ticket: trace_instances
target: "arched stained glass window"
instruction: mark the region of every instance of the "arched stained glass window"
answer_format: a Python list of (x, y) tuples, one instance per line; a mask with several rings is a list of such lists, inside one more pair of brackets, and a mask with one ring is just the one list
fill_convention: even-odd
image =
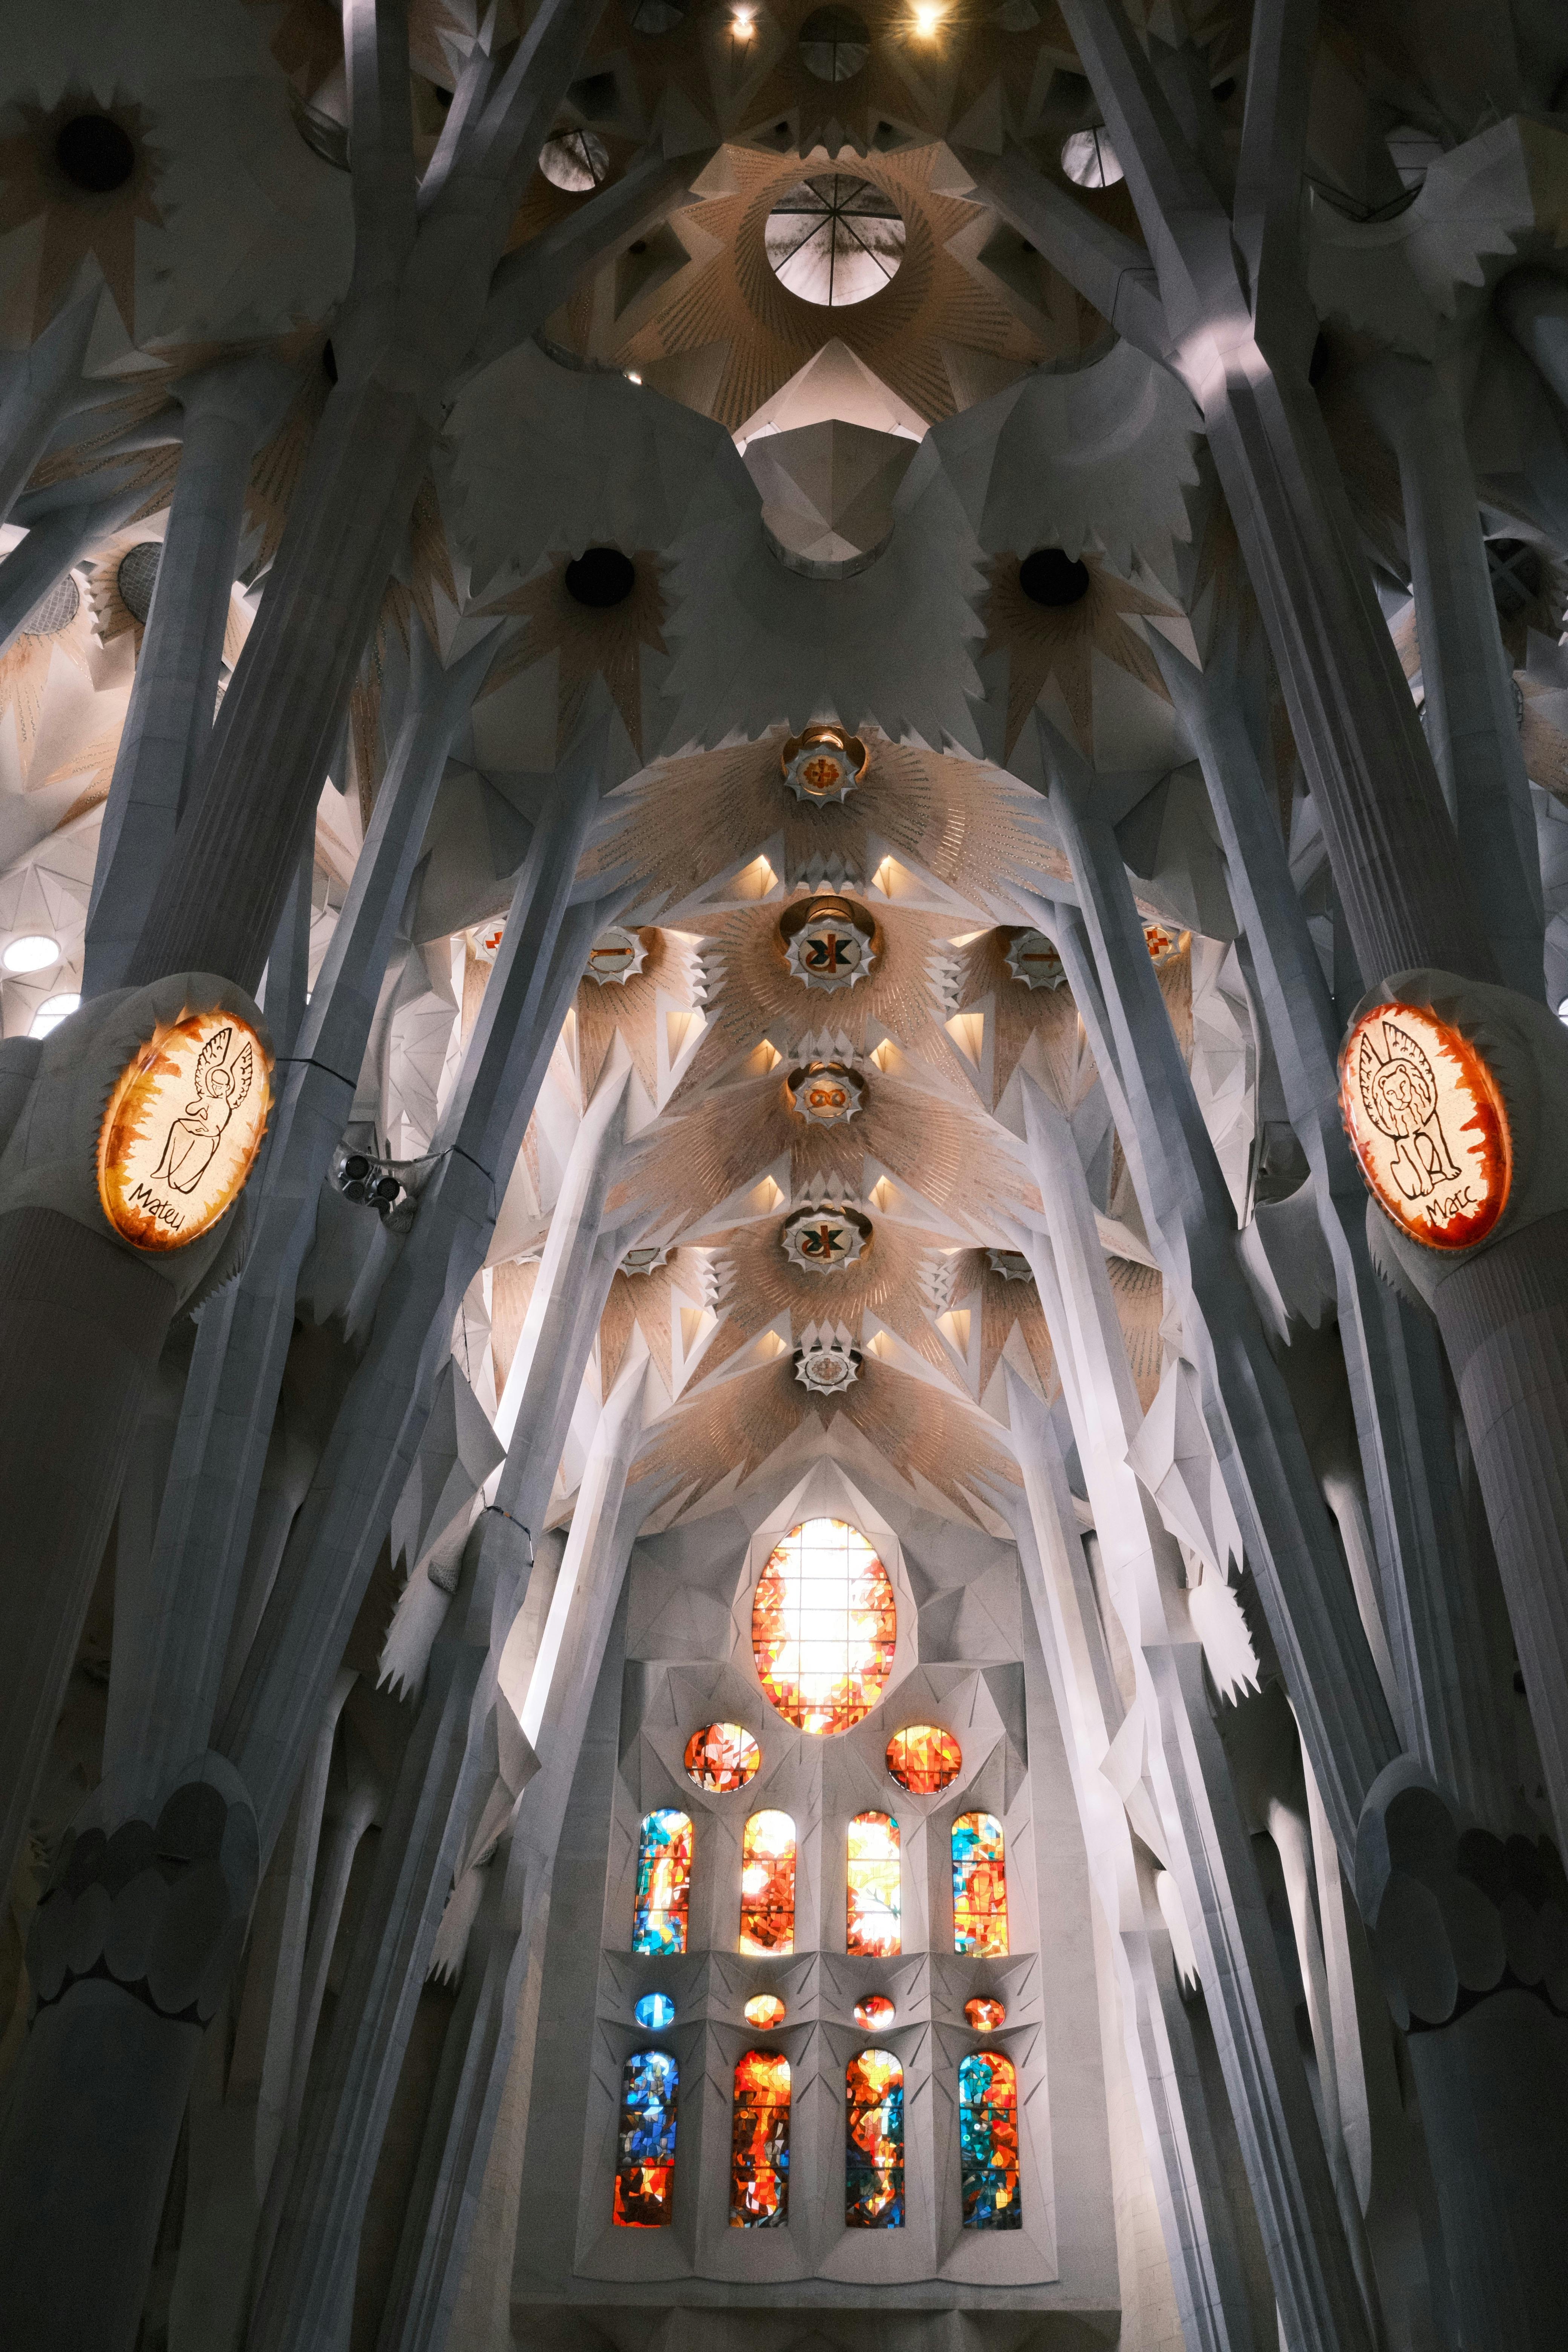
[(640, 1955), (682, 1955), (686, 1951), (692, 1849), (692, 1823), (686, 1814), (671, 1809), (658, 1809), (645, 1817), (640, 1830), (632, 1948)]
[(900, 1836), (897, 1821), (884, 1812), (871, 1811), (858, 1815), (848, 1823), (847, 1882), (847, 1951), (851, 1954), (876, 1957), (896, 1956), (901, 1951)]
[(742, 1886), (739, 1950), (755, 1956), (788, 1955), (794, 1951), (795, 1866), (795, 1836), (794, 1820), (782, 1811), (761, 1811), (748, 1818), (742, 1838)]
[(961, 1813), (953, 1822), (951, 1838), (954, 1919), (954, 1949), (958, 1955), (978, 1957), (1005, 1956), (1008, 1952), (1007, 1908), (1003, 1831), (1000, 1822), (987, 1811)]
[(787, 2221), (791, 2087), (789, 2061), (780, 2053), (752, 2050), (742, 2054), (735, 2069), (732, 2121), (730, 2225), (736, 2228), (782, 2227)]
[(891, 2228), (904, 2226), (903, 2083), (901, 2063), (889, 2052), (869, 2048), (850, 2060), (847, 2072), (846, 2225), (856, 2228)]
[(667, 2226), (672, 2218), (676, 2132), (676, 2105), (679, 2078), (676, 2060), (666, 2052), (646, 2051), (628, 2056), (623, 2071), (613, 2220), (616, 2226), (642, 2229)]
[(866, 1538), (847, 1522), (820, 1517), (798, 1525), (772, 1553), (757, 1586), (752, 1612), (753, 1655), (763, 1686), (775, 1709), (798, 1728), (816, 1735), (843, 1732), (860, 1721), (879, 1701), (892, 1667), (896, 1639), (896, 1603), (889, 1574)]
[(1022, 2227), (1018, 2149), (1017, 2095), (1015, 2067), (1005, 2054), (986, 2050), (966, 2055), (959, 2066), (961, 2165), (963, 2227), (1007, 2231)]

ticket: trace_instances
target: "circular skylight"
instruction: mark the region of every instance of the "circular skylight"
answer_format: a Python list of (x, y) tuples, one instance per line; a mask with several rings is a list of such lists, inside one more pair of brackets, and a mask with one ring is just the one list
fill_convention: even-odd
[(1124, 172), (1103, 127), (1074, 131), (1066, 139), (1061, 152), (1062, 169), (1069, 180), (1087, 188), (1107, 188), (1123, 180)]
[(552, 184), (567, 193), (586, 193), (603, 184), (608, 173), (608, 154), (604, 143), (593, 131), (575, 128), (549, 140), (540, 151), (540, 170)]
[(42, 934), (27, 934), (11, 940), (0, 960), (7, 972), (17, 974), (36, 972), (51, 967), (60, 961), (59, 944), (51, 937)]
[(790, 188), (770, 212), (765, 227), (766, 256), (781, 283), (800, 299), (821, 307), (847, 307), (867, 300), (890, 282), (902, 263), (906, 226), (894, 201), (879, 188), (856, 174), (836, 172), (814, 175)]

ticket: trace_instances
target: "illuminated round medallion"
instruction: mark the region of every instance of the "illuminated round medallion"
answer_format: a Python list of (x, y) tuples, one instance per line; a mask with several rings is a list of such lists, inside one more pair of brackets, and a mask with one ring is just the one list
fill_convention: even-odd
[(807, 989), (828, 992), (852, 987), (869, 973), (876, 960), (876, 926), (869, 912), (839, 897), (825, 897), (813, 901), (804, 909), (792, 909), (780, 920), (787, 966)]
[(872, 1222), (861, 1213), (847, 1204), (825, 1202), (799, 1209), (784, 1221), (780, 1236), (784, 1254), (791, 1263), (804, 1270), (826, 1274), (858, 1264), (868, 1252), (872, 1237)]
[(1040, 931), (1031, 929), (1016, 932), (1005, 950), (1005, 961), (1014, 979), (1031, 990), (1053, 989), (1061, 984), (1066, 976), (1062, 960), (1054, 944)]
[(488, 964), (493, 964), (506, 929), (506, 918), (503, 914), (476, 928), (469, 935), (474, 953), (479, 961)]
[(1006, 2012), (1004, 2002), (993, 1998), (977, 1997), (965, 2001), (964, 2015), (968, 2026), (978, 2032), (993, 2032), (1005, 2023)]
[(868, 1994), (857, 2002), (853, 2010), (854, 2021), (863, 2030), (877, 2032), (891, 2026), (896, 2015), (895, 2004), (889, 1997), (882, 1994)]
[(1157, 921), (1144, 925), (1144, 935), (1152, 961), (1158, 966), (1164, 964), (1181, 950), (1183, 936)]
[(786, 1095), (794, 1111), (808, 1124), (836, 1124), (849, 1121), (864, 1107), (865, 1081), (852, 1069), (835, 1062), (815, 1063), (792, 1070), (786, 1083)]
[(662, 1992), (652, 1992), (639, 1998), (634, 2007), (634, 2020), (640, 2028), (649, 2031), (661, 2031), (673, 2024), (676, 2014), (675, 2004), (669, 1996)]
[(247, 1022), (230, 1012), (192, 1013), (167, 1028), (160, 1028), (123, 1070), (110, 1095), (98, 1142), (98, 1185), (101, 1206), (115, 1230), (139, 1248), (163, 1252), (183, 1248), (210, 1228), (242, 1190), (264, 1133), (270, 1099), (270, 1055)]
[(785, 2002), (775, 1994), (759, 1994), (748, 2000), (744, 2005), (743, 2013), (746, 2022), (756, 2029), (767, 2031), (782, 2025), (787, 2014)]
[(896, 1731), (888, 1743), (887, 1760), (889, 1775), (904, 1789), (917, 1795), (931, 1795), (948, 1788), (958, 1777), (963, 1768), (962, 1748), (954, 1735), (931, 1725), (916, 1725)]
[(864, 776), (868, 763), (868, 749), (861, 740), (832, 726), (809, 727), (802, 735), (787, 739), (781, 751), (781, 770), (786, 788), (802, 801), (817, 806), (843, 802)]
[(865, 1536), (845, 1521), (818, 1517), (797, 1525), (770, 1555), (755, 1591), (752, 1627), (754, 1661), (764, 1692), (779, 1714), (802, 1731), (822, 1735), (848, 1731), (878, 1704), (891, 1670), (896, 1643), (896, 1603), (889, 1576)]
[(596, 937), (587, 956), (586, 973), (601, 984), (624, 984), (642, 971), (647, 956), (647, 945), (638, 933), (618, 926), (610, 926)]
[(1507, 1204), (1511, 1179), (1511, 1142), (1505, 1108), (1491, 1073), (1474, 1046), (1453, 1027), (1425, 1008), (1392, 1001), (1376, 1006), (1355, 1021), (1340, 1051), (1341, 1113), (1366, 1181), (1389, 1216), (1416, 1241), (1439, 1250), (1469, 1246), (1490, 1231)]
[(687, 1743), (683, 1761), (688, 1777), (701, 1789), (721, 1792), (742, 1789), (754, 1776), (760, 1762), (760, 1748), (754, 1737), (740, 1724), (713, 1722), (696, 1730)]

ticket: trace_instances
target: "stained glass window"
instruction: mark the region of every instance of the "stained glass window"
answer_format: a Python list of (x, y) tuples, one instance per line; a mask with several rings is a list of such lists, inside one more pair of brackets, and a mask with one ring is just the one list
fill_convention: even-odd
[(879, 1699), (892, 1665), (896, 1638), (896, 1606), (887, 1571), (865, 1537), (845, 1521), (820, 1518), (798, 1525), (772, 1553), (757, 1587), (752, 1613), (753, 1654), (763, 1688), (777, 1711), (799, 1728), (815, 1734), (841, 1733), (859, 1722)]
[(1018, 2151), (1017, 2095), (1015, 2067), (1006, 2056), (987, 2049), (963, 2057), (959, 2066), (961, 2166), (963, 2227), (1009, 2231), (1022, 2226)]
[(963, 1813), (954, 1821), (951, 1836), (954, 1917), (954, 1947), (956, 1954), (975, 1957), (1006, 1956), (1008, 1949), (1007, 1911), (1003, 1828), (995, 1817), (984, 1811)]
[(640, 1997), (635, 2004), (634, 2016), (637, 2023), (645, 2030), (657, 2031), (663, 2030), (673, 2024), (677, 2013), (672, 1998), (662, 1992), (652, 1992)]
[(884, 2030), (893, 2022), (896, 2013), (895, 2004), (889, 1997), (880, 1994), (869, 1994), (855, 2003), (853, 2014), (855, 2022), (865, 2030), (873, 2032)]
[(640, 1832), (632, 1949), (638, 1954), (667, 1956), (682, 1954), (686, 1951), (692, 1847), (692, 1823), (684, 1812), (659, 1808), (644, 1818)]
[(952, 1734), (931, 1725), (916, 1725), (896, 1731), (887, 1746), (887, 1762), (890, 1776), (902, 1787), (916, 1795), (934, 1794), (950, 1786), (958, 1777), (963, 1766), (960, 1743)]
[(742, 1838), (742, 1895), (739, 1950), (757, 1956), (787, 1955), (794, 1951), (795, 1853), (795, 1824), (788, 1813), (763, 1810), (748, 1818)]
[(743, 1788), (754, 1775), (760, 1763), (760, 1748), (752, 1734), (736, 1723), (716, 1723), (704, 1726), (692, 1733), (684, 1751), (684, 1768), (689, 1777), (700, 1787), (718, 1793)]
[(780, 2227), (787, 2221), (791, 2083), (788, 2059), (778, 2053), (750, 2050), (742, 2056), (735, 2069), (732, 2121), (730, 2225), (736, 2228)]
[(897, 1956), (901, 1950), (900, 1914), (900, 1838), (897, 1822), (886, 1813), (871, 1811), (856, 1816), (847, 1825), (847, 1952), (876, 1957)]
[(982, 2032), (992, 2032), (1002, 2026), (1005, 2021), (1005, 2005), (998, 1999), (988, 1997), (974, 1997), (964, 2003), (964, 2017), (971, 2029)]
[(744, 2005), (743, 2015), (750, 2025), (760, 2030), (773, 2030), (784, 2022), (787, 2012), (784, 2001), (775, 1994), (761, 1994), (749, 1999)]
[(616, 2227), (655, 2228), (668, 2225), (672, 2218), (676, 2132), (676, 2105), (679, 2077), (676, 2061), (667, 2052), (645, 2051), (627, 2057), (623, 2073), (613, 2220)]
[(903, 2084), (901, 2064), (889, 2052), (868, 2048), (850, 2061), (847, 2072), (846, 2224), (857, 2228), (902, 2227), (904, 2219), (903, 2172)]

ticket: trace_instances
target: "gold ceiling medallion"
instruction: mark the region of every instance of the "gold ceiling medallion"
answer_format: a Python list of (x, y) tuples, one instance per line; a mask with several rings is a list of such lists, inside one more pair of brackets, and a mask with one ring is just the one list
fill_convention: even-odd
[(848, 1122), (864, 1107), (865, 1081), (851, 1068), (836, 1062), (815, 1062), (791, 1071), (784, 1086), (792, 1110), (807, 1123), (826, 1125)]
[(1188, 934), (1173, 930), (1158, 921), (1144, 924), (1144, 934), (1150, 955), (1156, 967), (1163, 966), (1179, 953), (1187, 941)]
[(1459, 1031), (1424, 1007), (1395, 1001), (1375, 1005), (1355, 1021), (1340, 1052), (1341, 1113), (1366, 1181), (1387, 1215), (1415, 1241), (1436, 1249), (1466, 1248), (1491, 1231), (1507, 1204), (1511, 1182), (1511, 1140), (1506, 1110), (1493, 1074), (1473, 1045)]
[(140, 1249), (162, 1252), (179, 1250), (206, 1233), (240, 1193), (260, 1145), (270, 1104), (270, 1055), (258, 1034), (234, 1012), (211, 1011), (188, 1014), (168, 1028), (159, 1028), (126, 1066), (110, 1092), (99, 1137), (98, 1189), (104, 1213), (116, 1231)]
[(493, 965), (506, 928), (506, 916), (500, 915), (473, 929), (468, 935), (473, 952), (477, 960), (488, 965)]
[(839, 1394), (858, 1379), (863, 1359), (860, 1351), (853, 1347), (847, 1328), (842, 1324), (809, 1324), (805, 1328), (794, 1357), (795, 1378), (816, 1394), (828, 1396)]
[(624, 985), (642, 971), (647, 959), (647, 945), (638, 933), (613, 924), (597, 936), (589, 951), (585, 970), (587, 974), (602, 985)]
[(844, 1269), (861, 1262), (870, 1250), (873, 1230), (871, 1220), (847, 1202), (824, 1200), (797, 1209), (784, 1222), (779, 1238), (787, 1260), (803, 1270), (824, 1274)]
[(868, 766), (868, 751), (863, 740), (835, 726), (822, 725), (806, 729), (801, 735), (787, 739), (780, 753), (781, 770), (785, 786), (799, 800), (817, 806), (844, 802), (863, 778)]
[(870, 912), (845, 898), (831, 896), (816, 898), (804, 908), (792, 908), (781, 919), (779, 929), (788, 967), (806, 988), (827, 992), (852, 987), (869, 972), (878, 956), (878, 931)]
[(1014, 979), (1031, 990), (1054, 989), (1063, 983), (1066, 977), (1064, 963), (1053, 942), (1037, 929), (1027, 929), (1016, 932), (1005, 950), (1005, 961)]

